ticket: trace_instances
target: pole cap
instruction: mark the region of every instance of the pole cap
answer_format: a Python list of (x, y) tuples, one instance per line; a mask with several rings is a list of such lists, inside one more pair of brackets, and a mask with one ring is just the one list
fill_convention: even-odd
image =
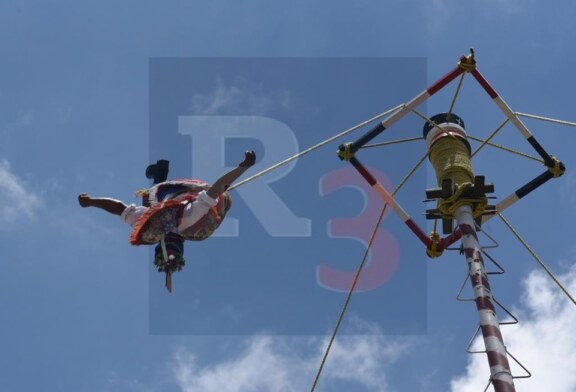
[(465, 125), (463, 119), (454, 113), (440, 113), (431, 117), (429, 121), (426, 122), (423, 128), (423, 135), (426, 140), (428, 149), (438, 140), (447, 136), (451, 136), (459, 138), (467, 147), (469, 151), (471, 151), (470, 144), (469, 144), (465, 130)]

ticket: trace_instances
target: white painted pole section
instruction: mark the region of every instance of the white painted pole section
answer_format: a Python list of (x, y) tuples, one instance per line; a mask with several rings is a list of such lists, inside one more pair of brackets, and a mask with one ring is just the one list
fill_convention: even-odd
[(456, 219), (462, 234), (462, 243), (469, 269), (469, 274), (473, 287), (475, 300), (479, 316), (482, 334), (490, 368), (491, 378), (495, 392), (514, 392), (515, 388), (507, 357), (506, 350), (500, 330), (498, 320), (493, 303), (493, 298), (483, 262), (481, 249), (478, 240), (471, 205), (463, 205), (456, 210)]

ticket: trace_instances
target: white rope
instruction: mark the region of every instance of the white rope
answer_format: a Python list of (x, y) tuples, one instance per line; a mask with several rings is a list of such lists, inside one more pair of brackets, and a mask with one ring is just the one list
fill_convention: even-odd
[(404, 106), (404, 103), (395, 107), (373, 117), (344, 131), (298, 153), (263, 170), (227, 188), (230, 190), (234, 189), (238, 187), (286, 164), (304, 155), (325, 145), (374, 121), (391, 113), (396, 111)]
[(517, 112), (514, 112), (515, 115), (539, 120), (546, 121), (559, 124), (571, 126), (576, 126), (576, 123), (552, 118), (529, 114)]

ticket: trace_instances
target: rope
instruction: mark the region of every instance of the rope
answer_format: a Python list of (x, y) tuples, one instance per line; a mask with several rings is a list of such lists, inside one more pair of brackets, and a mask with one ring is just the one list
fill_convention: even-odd
[[(437, 217), (435, 220), (434, 218), (433, 230), (431, 234), (431, 236), (435, 233), (437, 233), (438, 219)], [(432, 237), (431, 238), (433, 241)]]
[[(486, 144), (492, 147), (493, 147), (512, 153), (516, 155), (536, 161), (542, 163), (540, 164), (545, 164), (545, 162), (540, 158), (535, 157), (530, 155), (510, 148), (497, 144), (489, 142), (488, 142), (484, 144)], [(475, 137), (468, 134), (467, 137), (472, 140), (479, 142), (484, 142), (484, 140), (480, 138)]]
[(391, 113), (396, 111), (404, 106), (404, 103), (379, 114), (346, 130), (298, 153), (265, 169), (229, 187), (228, 190), (232, 190), (253, 180), (292, 161), (327, 144), (372, 122)]
[(576, 122), (571, 122), (542, 116), (530, 114), (522, 113), (518, 112), (514, 112), (515, 115), (539, 120), (546, 121), (563, 125), (574, 126), (576, 126)]
[(473, 48), (470, 48), (470, 53), (469, 55), (465, 57), (461, 57), (460, 62), (459, 60), (458, 66), (468, 72), (469, 72), (475, 69), (476, 67), (475, 55), (474, 50)]
[(498, 132), (510, 121), (507, 117), (506, 120), (499, 125), (489, 136), (488, 138), (484, 140), (478, 148), (471, 154), (471, 158), (475, 156), (491, 139), (495, 137)]
[(438, 186), (442, 185), (443, 180), (450, 178), (453, 184), (457, 186), (467, 183), (473, 183), (474, 179), (474, 174), (471, 163), (469, 152), (465, 144), (460, 140), (456, 138), (451, 138), (445, 137), (436, 141), (430, 148), (429, 153), (431, 163), (435, 170)]
[(549, 276), (564, 293), (570, 300), (576, 306), (576, 300), (569, 294), (567, 290), (558, 280), (550, 270), (531, 248), (503, 215), (499, 212), (496, 213), (500, 218), (519, 241), (531, 255), (539, 264)]
[[(441, 239), (441, 238), (440, 234), (436, 232), (436, 228), (434, 228), (434, 231), (430, 234), (430, 238), (432, 241), (432, 243), (430, 247), (426, 249), (426, 254), (431, 258), (435, 258), (440, 257), (443, 253), (444, 252), (438, 250), (437, 247)], [(437, 220), (435, 220), (436, 224)]]
[[(445, 131), (442, 128), (428, 117), (417, 110), (415, 109), (414, 109), (411, 111), (423, 119), (428, 123), (430, 124), (436, 128), (442, 131)], [(445, 134), (454, 139), (457, 137), (450, 133), (447, 133)]]
[(311, 388), (311, 392), (314, 392), (334, 341), (351, 299), (353, 293), (365, 264), (369, 252), (378, 230), (378, 228), (383, 218), (387, 207), (387, 203), (385, 202), (377, 222), (372, 233), (360, 264), (354, 277), (354, 279), (340, 313), (336, 324), (323, 357)]
[[(359, 266), (348, 294), (332, 334), (318, 370), (315, 379), (311, 388), (311, 392), (314, 392), (316, 386), (318, 382), (328, 356), (338, 331), (356, 285), (360, 275), (364, 267), (368, 253), (371, 247), (378, 229), (385, 213), (388, 204), (386, 202), (383, 207), (376, 225), (373, 231), (361, 262)], [(409, 179), (427, 158), (428, 154), (425, 154), (419, 161), (398, 184), (392, 193), (392, 198), (396, 195)]]
[(454, 95), (451, 102), (448, 112), (447, 119), (449, 120), (456, 102), (463, 83), (464, 78), (466, 74), (467, 73), (462, 73), (461, 77), (460, 78)]
[(488, 200), (486, 196), (474, 198), (463, 198), (461, 197), (464, 191), (472, 185), (470, 182), (457, 186), (455, 191), (451, 197), (439, 201), (438, 208), (444, 218), (450, 219), (454, 219), (458, 208), (464, 205), (470, 205), (473, 210), (473, 217), (476, 218), (483, 215), (488, 204)]
[(165, 239), (165, 235), (162, 235), (160, 242), (162, 253), (164, 260), (165, 263), (168, 263), (169, 261), (166, 245)]
[(376, 143), (372, 144), (368, 144), (361, 147), (360, 146), (361, 149), (366, 148), (381, 147), (390, 145), (403, 143), (422, 140), (424, 138), (420, 136), (421, 137), (416, 137), (401, 139), (385, 142)]
[(422, 164), (426, 159), (429, 156), (426, 152), (415, 165), (408, 173), (400, 182), (392, 193), (391, 195), (394, 196), (397, 194), (407, 181), (415, 172)]

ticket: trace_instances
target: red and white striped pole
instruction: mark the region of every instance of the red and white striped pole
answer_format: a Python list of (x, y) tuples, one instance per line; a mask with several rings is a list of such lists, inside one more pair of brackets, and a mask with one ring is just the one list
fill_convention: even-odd
[(485, 268), (475, 226), (472, 208), (470, 205), (463, 205), (456, 210), (456, 221), (461, 232), (463, 249), (468, 265), (469, 275), (473, 288), (475, 301), (480, 320), (479, 320), (489, 364), (492, 382), (496, 392), (514, 392), (515, 389), (505, 346), (503, 340), (494, 306), (492, 294)]
[[(475, 301), (479, 317), (479, 321), (490, 369), (492, 383), (496, 392), (514, 392), (515, 389), (506, 351), (495, 310), (493, 297), (482, 257), (482, 252), (477, 236), (474, 212), (474, 201), (450, 199), (447, 211), (454, 211), (453, 215), (447, 215), (443, 218), (456, 220), (462, 240), (463, 250), (468, 265), (469, 275), (473, 288)], [(452, 113), (442, 113), (432, 117), (424, 127), (424, 133), (431, 162), (435, 169), (439, 185), (449, 180), (453, 187), (452, 191), (464, 189), (469, 186), (474, 186), (474, 174), (470, 159), (470, 146), (467, 140), (463, 119)]]

